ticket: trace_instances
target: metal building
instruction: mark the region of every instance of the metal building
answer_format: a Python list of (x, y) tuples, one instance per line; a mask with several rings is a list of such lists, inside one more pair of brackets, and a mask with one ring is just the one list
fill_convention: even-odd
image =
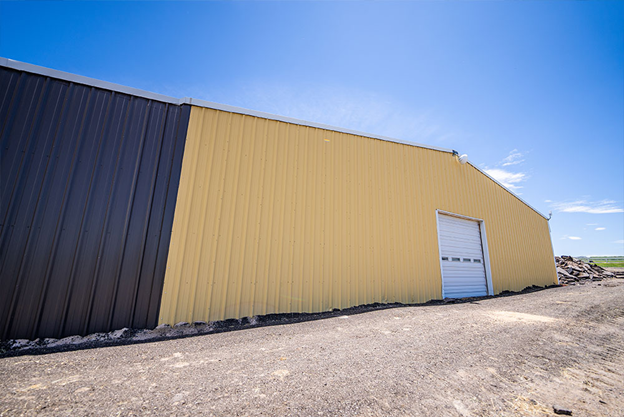
[(2, 338), (57, 337), (123, 328), (156, 326), (190, 108), (154, 94), (136, 94), (109, 84), (3, 59), (0, 69), (0, 181), (0, 330)]
[(176, 99), (4, 59), (0, 61), (0, 124), (2, 191), (0, 238), (0, 326), (2, 337), (55, 337), (128, 327), (151, 327), (158, 323), (239, 318), (272, 313), (315, 312), (366, 304), (393, 302), (413, 303), (446, 297), (476, 296), (558, 283), (547, 218), (472, 164), (460, 164), (452, 151), (191, 99)]

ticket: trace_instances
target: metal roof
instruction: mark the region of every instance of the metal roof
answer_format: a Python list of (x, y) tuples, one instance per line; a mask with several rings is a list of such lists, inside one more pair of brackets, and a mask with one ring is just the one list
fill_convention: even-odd
[[(412, 146), (443, 152), (452, 153), (451, 149), (432, 146), (422, 144), (338, 127), (263, 112), (186, 97), (180, 99), (151, 92), (104, 81), (35, 65), (0, 57), (0, 67), (5, 67), (73, 82), (150, 99), (178, 105), (186, 104), (268, 119), (339, 132)], [(469, 165), (476, 169), (506, 190), (538, 214), (548, 220), (546, 216), (510, 190), (493, 177), (470, 161), (468, 161)]]

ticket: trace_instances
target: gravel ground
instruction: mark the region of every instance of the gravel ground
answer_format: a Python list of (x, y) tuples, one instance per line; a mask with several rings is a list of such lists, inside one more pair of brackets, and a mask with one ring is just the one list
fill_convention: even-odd
[(393, 416), (531, 416), (554, 415), (553, 406), (569, 410), (576, 416), (624, 416), (624, 281), (614, 279), (577, 286), (568, 286), (512, 296), (479, 300), (468, 303), (394, 308), (332, 318), (141, 344), (36, 355), (0, 358), (0, 415), (42, 415), (63, 416), (100, 415), (214, 415)]

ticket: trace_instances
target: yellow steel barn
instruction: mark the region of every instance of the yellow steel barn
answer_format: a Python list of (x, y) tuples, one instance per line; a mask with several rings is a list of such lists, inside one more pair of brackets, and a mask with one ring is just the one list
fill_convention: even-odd
[(505, 290), (517, 291), (532, 285), (544, 286), (558, 283), (547, 219), (475, 166), (461, 163), (451, 150), (404, 143), (355, 132), (238, 109), (224, 111), (207, 102), (191, 111), (159, 318), (160, 323), (237, 318), (274, 313), (317, 312), (373, 303), (419, 303), (434, 299), (495, 294)]
[(453, 151), (188, 98), (178, 99), (19, 62), (0, 58), (0, 168), (2, 176), (0, 220), (0, 338), (64, 337), (129, 327), (140, 328), (183, 321), (211, 321), (277, 313), (318, 312), (374, 303), (419, 303), (434, 299), (478, 296), (558, 283), (547, 218)]

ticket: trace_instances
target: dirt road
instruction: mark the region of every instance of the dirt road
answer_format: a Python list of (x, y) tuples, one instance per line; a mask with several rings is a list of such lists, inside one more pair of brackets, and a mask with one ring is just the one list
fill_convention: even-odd
[(472, 303), (396, 308), (308, 322), (259, 328), (154, 343), (0, 359), (0, 415), (50, 415), (56, 416), (107, 415), (219, 415), (390, 416), (526, 416), (554, 415), (553, 405), (572, 411), (574, 416), (624, 416), (624, 280), (610, 280), (581, 286), (555, 288), (532, 293), (477, 301)]

